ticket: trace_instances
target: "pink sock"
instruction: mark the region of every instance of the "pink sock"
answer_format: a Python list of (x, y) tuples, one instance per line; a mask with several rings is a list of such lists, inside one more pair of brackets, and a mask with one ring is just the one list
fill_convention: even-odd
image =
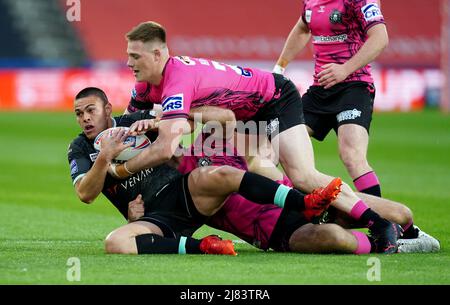
[(350, 214), (351, 217), (357, 220), (359, 220), (360, 219), (362, 214), (369, 208), (362, 200), (359, 200), (354, 206), (351, 211)]
[(366, 234), (363, 233), (358, 231), (351, 231), (351, 232), (355, 237), (357, 241), (357, 248), (354, 252), (354, 254), (366, 254), (370, 253), (371, 249), (371, 244)]
[(370, 188), (376, 185), (379, 185), (379, 181), (377, 176), (376, 176), (375, 172), (371, 171), (361, 176), (354, 180), (354, 184), (357, 190), (360, 191)]

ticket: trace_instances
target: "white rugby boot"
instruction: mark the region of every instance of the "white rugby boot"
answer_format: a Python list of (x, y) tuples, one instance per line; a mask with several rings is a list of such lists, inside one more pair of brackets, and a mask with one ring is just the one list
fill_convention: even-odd
[(414, 226), (418, 231), (418, 238), (412, 239), (398, 239), (397, 243), (398, 247), (397, 253), (421, 253), (438, 252), (440, 249), (440, 242), (435, 238), (428, 234), (424, 232), (418, 227)]

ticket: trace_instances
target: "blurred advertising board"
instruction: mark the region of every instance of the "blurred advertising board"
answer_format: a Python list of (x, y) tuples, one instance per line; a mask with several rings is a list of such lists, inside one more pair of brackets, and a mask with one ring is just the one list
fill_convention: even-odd
[[(130, 99), (130, 94), (134, 84), (134, 77), (128, 69), (111, 69), (36, 69), (0, 70), (0, 110), (42, 110), (69, 111), (73, 109), (73, 97), (82, 89), (90, 86), (99, 87), (105, 91), (114, 107), (118, 111), (124, 110)], [(375, 102), (375, 111), (404, 111), (419, 110), (424, 107), (427, 96), (435, 92), (439, 92), (443, 83), (443, 74), (437, 69), (390, 69), (380, 68), (372, 70), (377, 90)], [(287, 71), (287, 76), (292, 79), (302, 95), (312, 82), (312, 65), (297, 65), (293, 64)], [(271, 63), (266, 63), (262, 68), (267, 67)]]

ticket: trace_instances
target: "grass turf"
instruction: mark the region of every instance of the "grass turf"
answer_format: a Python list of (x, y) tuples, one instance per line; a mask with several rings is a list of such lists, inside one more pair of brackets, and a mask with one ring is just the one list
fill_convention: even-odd
[[(103, 196), (91, 205), (82, 204), (76, 197), (71, 183), (66, 153), (67, 146), (79, 131), (72, 113), (0, 113), (0, 284), (244, 284), (450, 284), (449, 234), (450, 192), (448, 185), (450, 178), (450, 117), (431, 111), (421, 113), (409, 113), (375, 114), (372, 128), (369, 158), (381, 181), (384, 196), (407, 204), (415, 214), (415, 222), (427, 232), (441, 239), (441, 253), (425, 254), (379, 255), (310, 255), (287, 253), (262, 252), (244, 243), (237, 243), (238, 257), (194, 255), (189, 256), (171, 255), (136, 256), (116, 255), (105, 255), (103, 251), (103, 239), (111, 231), (125, 222)], [(317, 167), (324, 172), (350, 180), (338, 158), (335, 135), (331, 135), (324, 143), (314, 142)], [(71, 256), (79, 258), (81, 265), (81, 282), (67, 281), (68, 260)], [(370, 257), (379, 257), (381, 265), (381, 282), (369, 282), (366, 275), (370, 267), (367, 263)], [(195, 235), (200, 236), (218, 232), (204, 226)], [(222, 236), (237, 239), (227, 233), (219, 232)]]

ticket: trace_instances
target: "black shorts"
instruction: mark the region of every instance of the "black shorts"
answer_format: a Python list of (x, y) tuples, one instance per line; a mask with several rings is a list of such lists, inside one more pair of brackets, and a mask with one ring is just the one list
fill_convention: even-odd
[(289, 245), (289, 240), (292, 235), (296, 230), (309, 222), (305, 218), (303, 214), (297, 211), (283, 209), (273, 231), (269, 241), (269, 247), (276, 251), (283, 252), (287, 252), (291, 251)]
[(138, 220), (143, 221), (147, 221), (156, 225), (162, 230), (164, 237), (175, 238), (181, 235), (186, 236), (190, 236), (205, 223), (207, 217), (199, 213), (192, 200), (188, 187), (189, 173), (163, 186), (150, 200), (145, 201), (144, 206), (145, 209), (143, 217)]
[(345, 124), (354, 124), (362, 126), (369, 132), (372, 117), (375, 94), (375, 89), (374, 85), (366, 82), (355, 81), (342, 83), (335, 85), (329, 89), (325, 89), (321, 86), (311, 86), (302, 97), (304, 115), (306, 123), (314, 132), (313, 137), (320, 141), (324, 139), (332, 128), (337, 132), (338, 127)]
[(275, 89), (276, 87), (274, 98), (261, 108), (252, 119), (254, 121), (264, 121), (267, 123), (266, 132), (269, 139), (282, 132), (294, 126), (301, 124), (305, 124), (305, 120), (303, 115), (302, 100), (299, 92), (294, 83), (290, 80), (279, 74), (273, 73), (275, 80)]

